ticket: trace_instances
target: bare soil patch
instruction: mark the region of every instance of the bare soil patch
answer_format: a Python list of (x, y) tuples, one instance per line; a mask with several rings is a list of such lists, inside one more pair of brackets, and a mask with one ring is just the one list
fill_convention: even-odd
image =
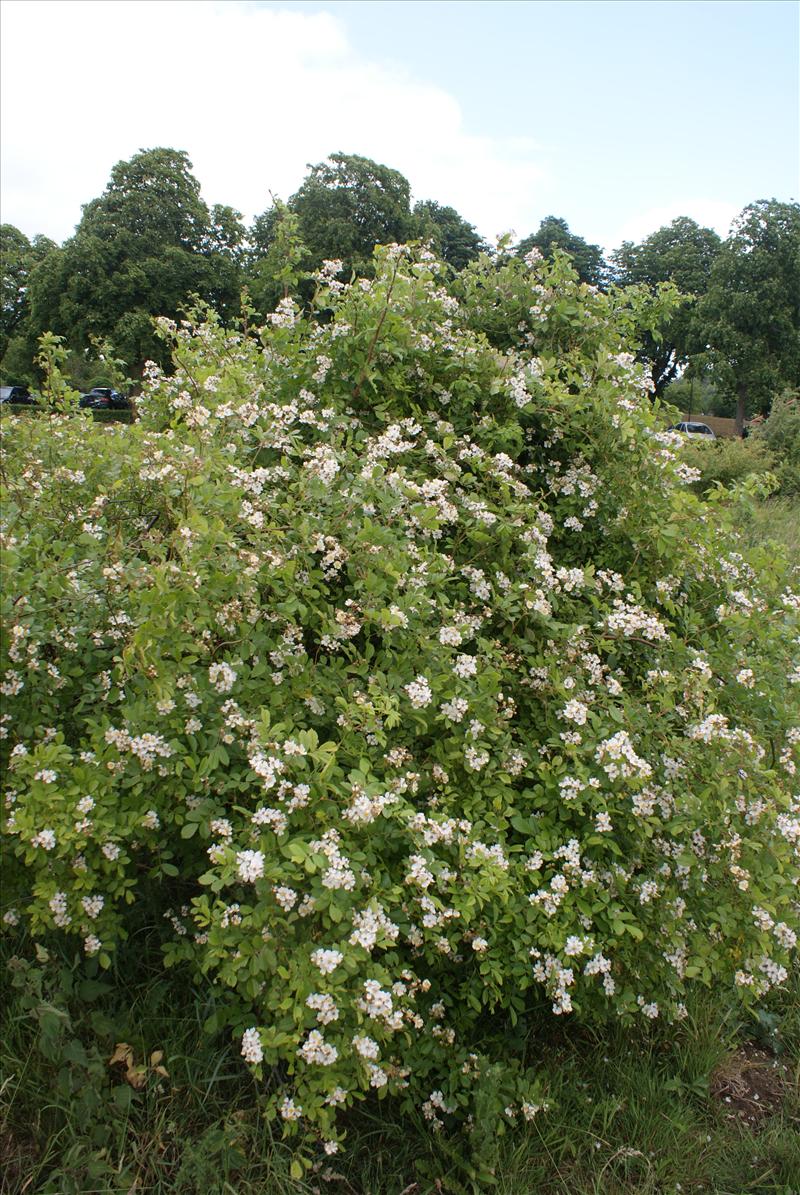
[(781, 1110), (795, 1086), (789, 1066), (766, 1051), (749, 1044), (740, 1048), (717, 1067), (711, 1077), (710, 1094), (722, 1105), (728, 1118), (754, 1127)]

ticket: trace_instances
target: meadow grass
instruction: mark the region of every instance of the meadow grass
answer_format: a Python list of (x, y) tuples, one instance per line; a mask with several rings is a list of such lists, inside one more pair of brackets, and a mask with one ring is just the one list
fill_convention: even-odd
[(747, 540), (753, 544), (778, 544), (786, 553), (791, 564), (800, 565), (800, 497), (796, 496), (791, 498), (776, 498), (755, 504), (750, 520), (741, 528)]

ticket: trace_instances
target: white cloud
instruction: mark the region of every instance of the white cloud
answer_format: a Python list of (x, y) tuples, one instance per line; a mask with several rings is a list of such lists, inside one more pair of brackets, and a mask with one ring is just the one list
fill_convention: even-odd
[(270, 191), (287, 198), (300, 185), (308, 165), (336, 151), (360, 153), (399, 169), (410, 179), (415, 198), (434, 198), (454, 206), (486, 235), (534, 226), (545, 172), (536, 145), (527, 139), (478, 137), (465, 128), (459, 103), (444, 89), (356, 55), (341, 23), (329, 14), (265, 9), (237, 0), (218, 3), (181, 0), (4, 0), (2, 7), (2, 72), (3, 218), (31, 235), (39, 231), (62, 241), (80, 220), (80, 205), (103, 192), (113, 165), (143, 148), (167, 146), (188, 151), (207, 202), (231, 203), (249, 218), (268, 207)]

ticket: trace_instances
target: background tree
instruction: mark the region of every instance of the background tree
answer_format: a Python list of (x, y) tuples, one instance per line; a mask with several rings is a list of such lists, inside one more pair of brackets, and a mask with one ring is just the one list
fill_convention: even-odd
[(747, 416), (767, 411), (774, 396), (785, 387), (795, 385), (800, 377), (800, 205), (771, 199), (749, 204), (734, 223), (733, 231), (715, 259), (707, 291), (697, 307), (708, 345), (706, 356), (718, 388), (735, 397), (737, 426), (741, 429)]
[(134, 371), (149, 357), (164, 360), (164, 350), (150, 323), (154, 315), (176, 316), (194, 293), (213, 304), (223, 318), (237, 310), (240, 281), (239, 253), (245, 234), (238, 212), (218, 205), (211, 214), (200, 195), (200, 186), (185, 152), (163, 148), (143, 151), (114, 167), (105, 193), (84, 206), (82, 218), (74, 236), (59, 250), (50, 254), (31, 279), (31, 315), (35, 333), (51, 330), (65, 337), (70, 348), (83, 351), (97, 337), (108, 340)]
[(12, 224), (3, 224), (0, 228), (0, 260), (2, 272), (0, 276), (0, 367), (4, 379), (11, 376), (8, 366), (14, 372), (13, 381), (28, 381), (30, 377), (19, 378), (19, 370), (24, 361), (32, 356), (32, 348), (28, 345), (27, 322), (30, 314), (29, 287), (31, 272), (51, 252), (57, 248), (56, 243), (44, 236), (36, 236), (31, 240)]
[(538, 248), (545, 258), (552, 259), (554, 250), (559, 249), (569, 253), (581, 281), (598, 286), (604, 281), (605, 264), (601, 248), (597, 245), (589, 243), (570, 230), (565, 220), (554, 216), (548, 216), (543, 219), (537, 232), (520, 241), (516, 251), (520, 256), (524, 256), (534, 248)]
[(413, 212), (417, 224), (416, 237), (432, 240), (436, 252), (456, 270), (460, 270), (489, 248), (474, 228), (453, 207), (442, 205), (432, 199), (416, 202)]
[(410, 186), (408, 180), (399, 172), (362, 156), (334, 153), (325, 161), (313, 166), (299, 190), (289, 200), (288, 206), (299, 218), (299, 232), (309, 251), (309, 266), (316, 269), (324, 259), (341, 259), (347, 272), (370, 270), (374, 245), (405, 241), (415, 234), (410, 207)]
[(708, 289), (712, 268), (722, 242), (714, 230), (699, 225), (689, 217), (680, 217), (637, 244), (627, 241), (612, 256), (613, 279), (619, 285), (640, 284), (656, 289), (660, 283), (672, 282), (688, 298), (655, 333), (644, 333), (638, 357), (650, 370), (656, 395), (660, 397), (692, 355), (703, 350), (706, 343), (698, 310), (694, 299), (705, 294)]

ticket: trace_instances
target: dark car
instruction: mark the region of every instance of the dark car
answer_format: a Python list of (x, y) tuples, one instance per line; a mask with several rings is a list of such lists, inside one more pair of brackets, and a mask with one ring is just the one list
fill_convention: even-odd
[(120, 393), (110, 387), (96, 387), (82, 395), (79, 402), (79, 407), (97, 410), (127, 410), (131, 408), (130, 400)]
[(37, 401), (24, 386), (4, 386), (0, 388), (0, 404), (6, 405), (37, 405)]

